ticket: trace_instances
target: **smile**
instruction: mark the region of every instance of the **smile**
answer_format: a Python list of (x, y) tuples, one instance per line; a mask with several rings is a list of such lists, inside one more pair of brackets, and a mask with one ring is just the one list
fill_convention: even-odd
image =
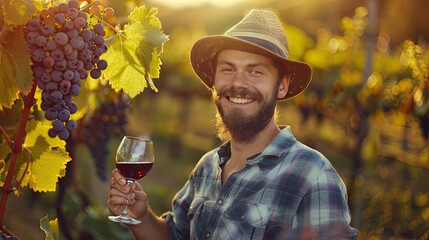
[(229, 97), (229, 101), (237, 104), (246, 104), (250, 103), (254, 101), (254, 99), (248, 98), (241, 98), (233, 97)]

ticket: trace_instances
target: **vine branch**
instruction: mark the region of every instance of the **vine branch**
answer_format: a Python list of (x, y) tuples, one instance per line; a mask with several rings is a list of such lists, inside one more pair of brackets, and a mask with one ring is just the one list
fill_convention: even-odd
[[(0, 226), (3, 226), (3, 221), (5, 213), (8, 197), (11, 191), (11, 185), (14, 171), (19, 153), (22, 151), (22, 144), (25, 132), (26, 125), (29, 117), (30, 111), (35, 102), (34, 96), (37, 86), (37, 80), (33, 79), (33, 84), (31, 89), (29, 93), (26, 97), (23, 97), (24, 101), (24, 108), (22, 111), (22, 116), (19, 125), (18, 129), (17, 134), (14, 141), (10, 141), (10, 145), (12, 150), (12, 154), (8, 170), (1, 194), (0, 205)], [(2, 132), (5, 132), (3, 128), (1, 128), (2, 134), (7, 136), (8, 135)]]
[(0, 130), (6, 141), (8, 145), (12, 148), (13, 146), (13, 142), (8, 135), (2, 126), (0, 124)]

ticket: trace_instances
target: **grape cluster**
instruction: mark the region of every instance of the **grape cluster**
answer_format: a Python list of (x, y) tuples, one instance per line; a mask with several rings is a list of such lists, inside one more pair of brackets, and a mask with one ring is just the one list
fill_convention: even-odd
[(42, 99), (41, 108), (45, 113), (45, 118), (52, 121), (52, 126), (48, 132), (49, 136), (53, 138), (57, 136), (63, 140), (68, 140), (71, 131), (75, 129), (77, 125), (76, 121), (70, 119), (70, 115), (76, 112), (78, 108), (77, 104), (71, 98), (80, 94), (81, 80), (86, 79), (89, 73), (91, 77), (95, 79), (101, 77), (101, 70), (107, 69), (107, 62), (99, 57), (108, 50), (104, 39), (105, 33), (103, 24), (98, 22), (92, 25), (87, 22), (88, 18), (88, 13), (80, 10), (79, 4), (77, 0), (72, 0), (67, 3), (63, 3), (41, 11), (40, 16), (36, 19), (32, 19), (26, 24), (25, 31), (25, 39), (27, 43), (27, 47), (31, 54), (32, 68), (34, 76), (37, 81), (38, 86), (42, 91)]
[(112, 136), (122, 136), (125, 132), (125, 127), (128, 121), (127, 115), (127, 111), (129, 107), (129, 103), (125, 95), (120, 93), (119, 100), (112, 102), (104, 102), (96, 109), (90, 119), (85, 124), (83, 135), (87, 146), (95, 162), (98, 177), (102, 180), (107, 180), (107, 175), (109, 151), (109, 142)]

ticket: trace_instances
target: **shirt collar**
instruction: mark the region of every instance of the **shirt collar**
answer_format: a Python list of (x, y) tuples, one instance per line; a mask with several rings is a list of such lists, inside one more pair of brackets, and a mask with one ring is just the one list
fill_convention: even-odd
[[(247, 159), (247, 164), (252, 165), (258, 164), (260, 168), (270, 166), (279, 162), (275, 160), (280, 160), (289, 150), (293, 144), (297, 141), (293, 135), (290, 126), (284, 126), (281, 131), (263, 151), (262, 153), (258, 154), (252, 156)], [(219, 148), (218, 152), (219, 160), (219, 166), (223, 165), (230, 157), (231, 154), (230, 143), (229, 141), (222, 144)]]

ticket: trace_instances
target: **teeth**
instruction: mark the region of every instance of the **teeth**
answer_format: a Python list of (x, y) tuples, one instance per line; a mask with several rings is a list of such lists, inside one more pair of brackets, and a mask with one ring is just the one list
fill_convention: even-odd
[(245, 104), (253, 102), (253, 99), (245, 98), (240, 98), (230, 97), (229, 100), (234, 103), (241, 104)]

